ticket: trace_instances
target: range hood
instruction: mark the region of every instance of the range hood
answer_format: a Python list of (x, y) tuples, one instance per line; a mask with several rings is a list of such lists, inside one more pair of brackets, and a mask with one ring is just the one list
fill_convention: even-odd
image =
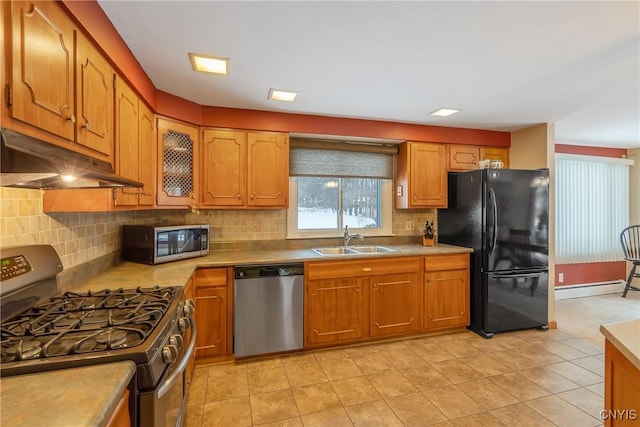
[(114, 172), (110, 163), (57, 146), (8, 129), (2, 128), (0, 132), (1, 141), (0, 166), (0, 186), (20, 188), (58, 189), (73, 188), (100, 188), (143, 187), (142, 183), (118, 176)]

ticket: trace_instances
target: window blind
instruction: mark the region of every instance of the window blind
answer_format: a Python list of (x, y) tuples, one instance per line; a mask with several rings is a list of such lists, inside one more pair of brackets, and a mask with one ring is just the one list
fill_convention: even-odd
[(370, 178), (393, 179), (393, 157), (392, 153), (364, 151), (349, 151), (330, 149), (323, 149), (300, 147), (291, 144), (290, 155), (290, 176), (334, 176), (356, 178)]
[(629, 223), (629, 166), (633, 161), (621, 159), (611, 159), (592, 156), (581, 156), (556, 154), (556, 190), (555, 194), (556, 212), (556, 263), (580, 263), (618, 261), (623, 259), (619, 238), (620, 233)]

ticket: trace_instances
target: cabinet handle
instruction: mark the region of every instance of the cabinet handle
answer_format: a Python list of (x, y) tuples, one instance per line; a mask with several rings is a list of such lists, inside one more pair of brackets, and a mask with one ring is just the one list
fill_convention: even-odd
[(372, 268), (370, 267), (366, 267), (362, 268), (362, 271), (365, 272), (371, 272), (372, 270)]

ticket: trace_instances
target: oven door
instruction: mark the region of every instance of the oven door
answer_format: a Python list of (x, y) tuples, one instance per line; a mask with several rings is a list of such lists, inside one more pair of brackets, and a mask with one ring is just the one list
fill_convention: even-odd
[(195, 322), (191, 319), (191, 334), (186, 333), (185, 337), (190, 339), (176, 360), (168, 368), (155, 388), (150, 390), (140, 391), (139, 422), (139, 427), (174, 427), (184, 425), (186, 404), (187, 386), (185, 379), (186, 370), (194, 353), (196, 330)]

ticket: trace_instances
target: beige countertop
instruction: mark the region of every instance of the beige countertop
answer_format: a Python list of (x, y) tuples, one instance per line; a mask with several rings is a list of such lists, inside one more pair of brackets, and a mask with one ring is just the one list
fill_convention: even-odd
[(636, 319), (628, 321), (616, 323), (601, 325), (600, 330), (607, 340), (619, 351), (640, 371), (640, 319)]
[(118, 265), (90, 279), (74, 285), (70, 290), (80, 291), (155, 286), (184, 286), (196, 268), (233, 266), (238, 265), (290, 262), (350, 260), (366, 258), (437, 255), (461, 253), (470, 253), (473, 249), (444, 244), (427, 247), (417, 244), (408, 244), (404, 245), (384, 245), (397, 250), (397, 252), (368, 254), (357, 254), (328, 256), (317, 254), (310, 249), (271, 249), (249, 250), (229, 250), (211, 251), (208, 256), (161, 264), (153, 266), (124, 261)]
[(135, 372), (135, 363), (130, 361), (119, 362), (8, 377), (0, 379), (1, 401), (0, 425), (16, 427), (26, 426), (31, 427), (45, 426), (50, 427), (101, 427), (106, 425)]

